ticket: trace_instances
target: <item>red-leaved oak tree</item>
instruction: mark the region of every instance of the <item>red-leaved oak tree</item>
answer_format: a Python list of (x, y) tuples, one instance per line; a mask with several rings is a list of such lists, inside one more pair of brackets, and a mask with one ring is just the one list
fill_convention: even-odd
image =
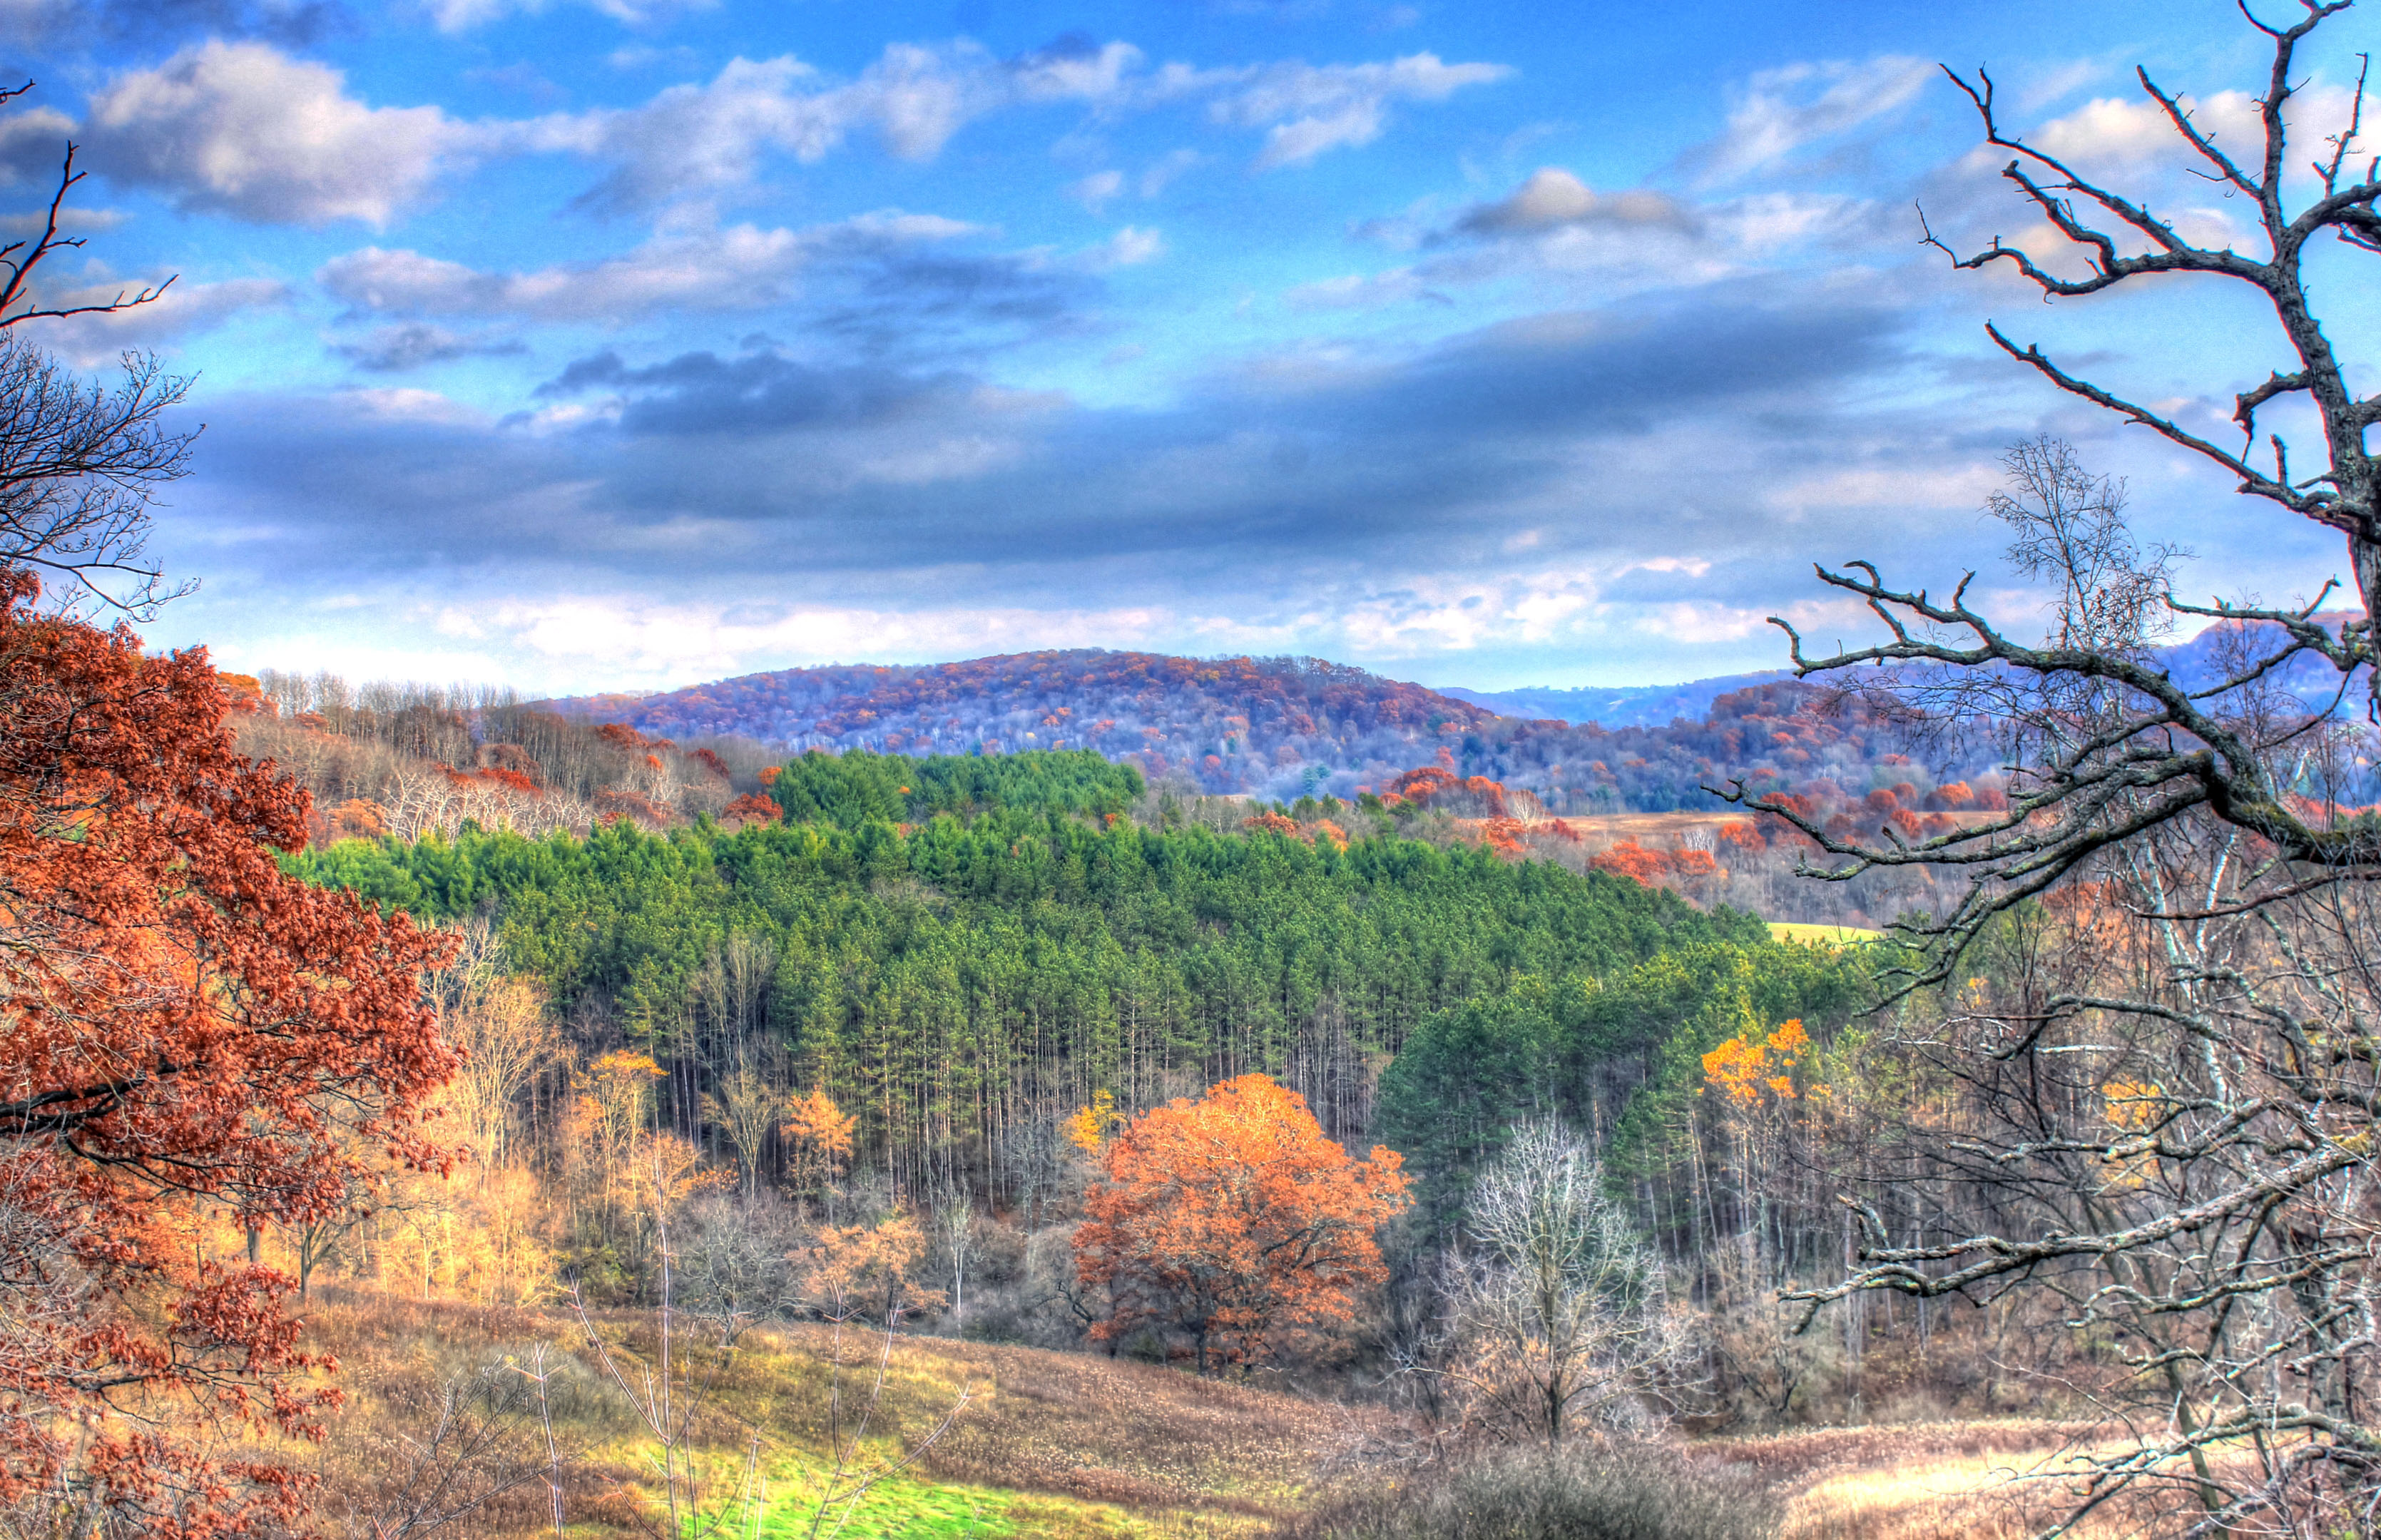
[(302, 1224), (337, 1207), (365, 1161), (384, 1155), (424, 1167), (448, 1164), (420, 1122), (423, 1099), (457, 1068), (421, 996), (421, 972), (444, 959), (446, 941), (344, 893), (313, 888), (283, 874), (275, 854), (304, 844), (306, 793), (237, 752), (225, 721), (232, 702), (201, 651), (149, 657), (134, 634), (39, 612), (37, 580), (0, 567), (0, 1509), (62, 1534), (206, 1537), (293, 1533), (306, 1512), (307, 1478), (262, 1454), (266, 1437), (307, 1437), (336, 1394), (284, 1309), (292, 1281), (248, 1254), (206, 1255), (208, 1226)]

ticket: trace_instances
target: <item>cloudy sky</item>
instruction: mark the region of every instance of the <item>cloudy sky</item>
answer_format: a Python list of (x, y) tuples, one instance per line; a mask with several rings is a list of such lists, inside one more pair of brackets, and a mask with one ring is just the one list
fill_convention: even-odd
[[(2190, 175), (2131, 76), (2142, 63), (2240, 144), (2264, 55), (2228, 0), (1549, 6), (1505, 0), (1156, 0), (1093, 5), (950, 0), (0, 0), (0, 72), (39, 87), (0, 116), (0, 214), (44, 202), (66, 139), (82, 144), (81, 250), (52, 275), (61, 296), (179, 275), (166, 300), (124, 319), (50, 324), (38, 337), (93, 369), (137, 346), (197, 376), (189, 415), (207, 423), (192, 476), (173, 489), (155, 550), (202, 587), (148, 629), (158, 645), (208, 642), (223, 663), (570, 689), (655, 688), (804, 663), (941, 660), (1054, 645), (1317, 654), (1438, 685), (1654, 683), (1777, 665), (1776, 612), (1849, 636), (1808, 565), (1865, 556), (1916, 586), (1993, 567), (1997, 542), (1978, 512), (2011, 440), (2049, 431), (2129, 478), (2143, 530), (2197, 550), (2185, 586), (2287, 599), (2341, 570), (2336, 543), (2234, 496), (2227, 481), (2070, 404), (1989, 349), (1985, 318), (2215, 432), (2234, 392), (2287, 361), (2242, 299), (2189, 281), (2051, 308), (2009, 276), (1960, 274), (1919, 244), (1917, 204), (1955, 245), (2038, 234), (1935, 62), (1991, 68), (2010, 117), (2208, 237), (2241, 228), (2240, 207)], [(2381, 16), (2350, 16), (2307, 67), (2306, 121), (2337, 105)], [(2327, 311), (2350, 356), (2375, 358), (2373, 290), (2342, 280)]]

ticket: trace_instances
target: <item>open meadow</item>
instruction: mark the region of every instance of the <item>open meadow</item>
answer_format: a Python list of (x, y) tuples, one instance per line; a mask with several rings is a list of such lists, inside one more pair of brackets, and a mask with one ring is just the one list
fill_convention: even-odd
[[(698, 1323), (679, 1328), (693, 1448), (712, 1485), (705, 1508), (735, 1517), (727, 1534), (794, 1537), (836, 1533), (857, 1540), (1262, 1536), (1295, 1529), (1302, 1515), (1339, 1493), (1410, 1482), (1420, 1429), (1386, 1406), (1324, 1401), (1267, 1382), (1227, 1383), (1132, 1360), (909, 1334), (897, 1338), (817, 1324), (745, 1329), (725, 1357), (706, 1349), (717, 1336)], [(427, 1302), (363, 1290), (334, 1289), (309, 1313), (308, 1344), (337, 1353), (350, 1401), (333, 1420), (319, 1462), (330, 1512), (387, 1510), (392, 1471), (463, 1493), (505, 1488), (442, 1531), (464, 1540), (526, 1540), (553, 1531), (549, 1471), (559, 1473), (567, 1534), (586, 1539), (649, 1533), (656, 1445), (617, 1390), (598, 1383), (575, 1318), (568, 1314)], [(2107, 1441), (2093, 1425), (2003, 1418), (1662, 1440), (1673, 1458), (1720, 1478), (1744, 1481), (1783, 1504), (1781, 1540), (2024, 1540), (2056, 1519), (2069, 1495), (2068, 1456)], [(425, 1448), (446, 1391), (486, 1369), (516, 1387), (544, 1344), (560, 1462), (546, 1464), (543, 1423), (521, 1403), (495, 1435), (416, 1467), (385, 1459), (390, 1447)], [(824, 1500), (838, 1490), (828, 1399), (831, 1382), (840, 1387), (845, 1429), (866, 1412), (863, 1466), (915, 1461), (848, 1503)], [(651, 1314), (603, 1312), (593, 1321), (609, 1342), (651, 1363), (658, 1344)], [(2092, 1540), (2139, 1532), (2112, 1513), (2074, 1532)]]

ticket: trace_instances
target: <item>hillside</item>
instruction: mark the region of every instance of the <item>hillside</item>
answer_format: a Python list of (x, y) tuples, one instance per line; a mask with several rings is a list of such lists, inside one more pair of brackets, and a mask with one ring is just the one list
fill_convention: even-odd
[(1666, 727), (1677, 719), (1694, 721), (1706, 717), (1717, 697), (1740, 690), (1791, 678), (1789, 670), (1778, 669), (1699, 679), (1673, 685), (1565, 688), (1530, 687), (1491, 692), (1449, 686), (1441, 692), (1506, 716), (1600, 726), (1606, 728)]
[(1739, 776), (1792, 785), (1827, 779), (1856, 798), (1876, 785), (1913, 784), (1920, 791), (1989, 769), (1988, 752), (1934, 766), (1917, 762), (1892, 726), (1858, 709), (1830, 710), (1825, 691), (1789, 680), (1748, 676), (1750, 686), (1719, 679), (1662, 691), (1662, 723), (1615, 727), (1498, 715), (1491, 706), (1318, 659), (1203, 659), (1078, 649), (932, 666), (841, 666), (756, 674), (653, 696), (601, 695), (544, 703), (560, 713), (680, 741), (730, 734), (800, 748), (926, 755), (1081, 747), (1136, 766), (1150, 782), (1288, 801), (1306, 793), (1351, 798), (1431, 763), (1533, 792), (1554, 814), (1672, 811), (1716, 804), (1700, 788)]
[[(1414, 1430), (1389, 1406), (1336, 1404), (1252, 1380), (1233, 1385), (1128, 1359), (919, 1335), (893, 1344), (885, 1396), (873, 1407), (888, 1437), (920, 1455), (916, 1464), (854, 1504), (839, 1533), (852, 1540), (967, 1536), (978, 1540), (1142, 1540), (1298, 1534), (1300, 1514), (1378, 1485), (1350, 1455), (1398, 1449)], [(1661, 1452), (1675, 1473), (1727, 1482), (1754, 1504), (1786, 1506), (1785, 1540), (2028, 1534), (2049, 1518), (2052, 1494), (2013, 1492), (2005, 1472), (2054, 1459), (2081, 1428), (2051, 1422), (2000, 1421), (1797, 1433), (1674, 1443)], [(360, 1456), (427, 1434), (447, 1396), (483, 1385), (490, 1367), (529, 1361), (541, 1344), (560, 1358), (584, 1340), (567, 1312), (411, 1301), (390, 1292), (339, 1289), (315, 1306), (307, 1342), (348, 1363), (358, 1393), (335, 1417), (324, 1471), (333, 1507), (371, 1511), (386, 1503), (383, 1473)], [(757, 1517), (766, 1535), (805, 1534), (827, 1469), (824, 1394), (837, 1346), (827, 1327), (787, 1322), (743, 1333), (733, 1359), (718, 1361), (711, 1322), (684, 1332), (703, 1398), (693, 1445), (727, 1467), (759, 1441), (757, 1466), (770, 1480)], [(475, 1540), (524, 1540), (551, 1531), (541, 1424), (502, 1415), (470, 1425), (485, 1435), (443, 1464), (454, 1504), (481, 1503), (458, 1531)], [(556, 1428), (567, 1453), (559, 1485), (571, 1533), (592, 1539), (649, 1533), (619, 1494), (647, 1452), (622, 1435), (615, 1407), (583, 1390), (565, 1400)], [(597, 1318), (607, 1339), (649, 1351), (654, 1344), (651, 1318), (623, 1311)], [(871, 1345), (857, 1335), (839, 1356), (848, 1373)], [(964, 1392), (967, 1402), (944, 1434), (925, 1438)]]
[(736, 733), (789, 746), (910, 753), (1013, 752), (1029, 749), (1085, 748), (1137, 764), (1153, 780), (1174, 774), (1215, 791), (1313, 789), (1333, 776), (1384, 779), (1427, 759), (1444, 732), (1478, 731), (1496, 720), (1491, 710), (1352, 667), (1310, 658), (1196, 659), (1131, 652), (1078, 649), (997, 656), (934, 666), (836, 666), (755, 674), (648, 697), (601, 695), (553, 703), (560, 709), (679, 739)]
[[(1197, 658), (1079, 648), (922, 666), (839, 666), (752, 674), (655, 695), (600, 694), (540, 703), (563, 715), (678, 741), (733, 736), (786, 747), (922, 755), (1084, 749), (1138, 768), (1150, 782), (1288, 801), (1307, 794), (1351, 798), (1431, 763), (1532, 792), (1557, 815), (1662, 813), (1718, 806), (1703, 787), (1764, 779), (1827, 802), (1908, 785), (1923, 799), (1942, 785), (1997, 777), (1998, 748), (1985, 733), (1943, 735), (1922, 749), (1896, 723), (1777, 670), (1655, 686), (1435, 691), (1318, 658)], [(2263, 627), (2224, 623), (2152, 654), (2192, 689), (2205, 689), (2273, 643)], [(2311, 710), (2330, 708), (2340, 685), (2335, 669), (2309, 654), (2269, 679)], [(2356, 768), (2338, 788), (2347, 801), (2370, 801), (2369, 776)], [(2335, 626), (2359, 617), (2343, 611), (2323, 617)]]

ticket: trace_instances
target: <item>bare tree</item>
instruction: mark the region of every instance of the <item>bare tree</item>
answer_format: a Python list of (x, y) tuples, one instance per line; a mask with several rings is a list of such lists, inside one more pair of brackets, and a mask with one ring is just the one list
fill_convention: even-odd
[(2029, 1297), (2068, 1326), (2074, 1347), (2058, 1394), (2085, 1396), (2130, 1437), (2099, 1436), (2068, 1466), (2078, 1516), (2113, 1504), (2137, 1521), (2163, 1509), (2179, 1533), (2308, 1536), (2375, 1533), (2381, 1517), (2381, 1200), (2373, 1152), (2381, 1109), (2381, 979), (2372, 961), (2381, 891), (2352, 883), (2186, 921), (2161, 912), (2178, 886), (2239, 898), (2241, 837), (2205, 820), (2171, 825), (2131, 844), (2105, 876), (1997, 921), (1970, 951), (1972, 976), (1934, 1001), (1910, 1000), (1899, 1026), (1874, 1038), (1913, 1091), (1907, 1112), (1873, 1108), (1903, 1154), (1884, 1180), (1932, 1195), (1922, 1229), (1896, 1226), (1866, 1194), (1845, 1197), (1862, 1235), (1855, 1265), (1834, 1284), (1788, 1292), (1812, 1308), (1869, 1289), (1984, 1305)]
[(748, 1202), (757, 1196), (762, 1160), (767, 1139), (786, 1115), (787, 1097), (747, 1062), (739, 1061), (734, 1070), (721, 1080), (719, 1095), (702, 1097), (705, 1118), (727, 1131), (742, 1169), (744, 1191)]
[(538, 1435), (553, 1437), (553, 1380), (559, 1366), (548, 1367), (546, 1344), (540, 1343), (521, 1357), (510, 1355), (440, 1379), (420, 1392), (397, 1398), (394, 1423), (357, 1418), (342, 1433), (343, 1440), (360, 1446), (362, 1461), (380, 1476), (366, 1503), (351, 1505), (341, 1527), (349, 1540), (416, 1540), (465, 1523), (520, 1487), (552, 1482), (563, 1456), (559, 1438), (547, 1445)]
[(469, 1055), (446, 1094), (465, 1127), (475, 1157), (483, 1171), (502, 1165), (508, 1157), (516, 1098), (531, 1079), (558, 1059), (563, 1046), (540, 985), (505, 972), (503, 946), (486, 919), (470, 919), (453, 928), (460, 941), (453, 960), (429, 981), (432, 999), (439, 1014), (441, 1036)]
[(1679, 1363), (1688, 1345), (1682, 1314), (1670, 1306), (1659, 1257), (1603, 1189), (1603, 1171), (1590, 1150), (1555, 1123), (1536, 1123), (1519, 1130), (1499, 1163), (1482, 1177), (1467, 1207), (1466, 1223), (1480, 1254), (1450, 1267), (1447, 1292), (1456, 1344), (1444, 1373), (1458, 1387), (1471, 1422), (1488, 1431), (1558, 1444), (1581, 1424), (1609, 1427), (1645, 1424), (1667, 1375)]
[(931, 1212), (934, 1232), (950, 1263), (953, 1279), (951, 1320), (956, 1325), (964, 1319), (964, 1286), (967, 1270), (977, 1255), (981, 1243), (971, 1195), (962, 1187), (951, 1187), (934, 1197)]
[[(34, 236), (0, 245), (0, 329), (30, 321), (118, 312), (159, 299), (175, 280), (171, 277), (157, 285), (120, 290), (111, 299), (45, 306), (36, 296), (33, 287), (36, 272), (45, 259), (58, 251), (81, 248), (85, 239), (62, 233), (61, 219), (68, 193), (89, 174), (75, 169), (76, 145), (69, 141), (65, 147), (58, 181), (49, 202), (42, 227)], [(0, 89), (0, 107), (33, 91), (36, 82), (29, 80), (22, 86)]]
[[(112, 390), (88, 385), (16, 328), (31, 323), (121, 312), (158, 300), (171, 282), (123, 290), (103, 300), (48, 302), (40, 291), (37, 275), (45, 259), (85, 243), (60, 231), (67, 195), (85, 176), (73, 165), (77, 147), (68, 143), (57, 184), (38, 233), (0, 246), (0, 564), (32, 568), (60, 581), (55, 596), (64, 603), (143, 618), (195, 585), (170, 583), (144, 556), (153, 503), (160, 487), (182, 476), (196, 433), (168, 432), (162, 417), (187, 396), (190, 381), (166, 373), (155, 358), (128, 352), (122, 359), (123, 381)], [(0, 92), (0, 106), (31, 90), (30, 83)]]
[[(653, 1355), (641, 1359), (600, 1333), (575, 1279), (569, 1296), (584, 1350), (599, 1379), (613, 1386), (653, 1442), (646, 1453), (655, 1482), (651, 1502), (661, 1522), (646, 1521), (648, 1532), (673, 1539), (757, 1534), (771, 1508), (762, 1464), (765, 1440), (758, 1426), (725, 1403), (719, 1390), (751, 1320), (730, 1310), (703, 1315), (692, 1329), (675, 1295), (676, 1267), (666, 1210), (658, 1204), (654, 1212), (661, 1292)], [(910, 1312), (896, 1270), (885, 1291), (881, 1345), (866, 1395), (853, 1398), (847, 1383), (845, 1326), (871, 1322), (876, 1303), (848, 1286), (858, 1275), (830, 1268), (819, 1309), (833, 1326), (827, 1367), (826, 1449), (814, 1473), (815, 1490), (800, 1502), (810, 1536), (839, 1534), (875, 1487), (916, 1463), (946, 1434), (975, 1396), (964, 1383), (938, 1422), (907, 1448), (885, 1454), (884, 1401), (898, 1326)], [(712, 1471), (701, 1449), (706, 1430), (737, 1429), (746, 1450), (740, 1462)], [(557, 1479), (556, 1531), (562, 1530)]]
[[(2067, 241), (2081, 249), (2088, 270), (2081, 278), (2059, 277), (2021, 247), (1996, 241), (1964, 259), (1927, 234), (1963, 270), (2008, 263), (2049, 297), (2081, 297), (2155, 275), (2205, 273), (2256, 289), (2272, 309), (2297, 366), (2238, 394), (2234, 419), (2244, 435), (2241, 451), (2228, 450), (2170, 419), (2064, 370), (2033, 345), (2021, 349), (1993, 324), (1986, 327), (1996, 345), (2069, 393), (2118, 412), (2237, 476), (2241, 490), (2343, 532), (2368, 616), (2381, 598), (2381, 470), (2366, 448), (2365, 434), (2381, 417), (2381, 395), (2359, 397), (2312, 307), (2302, 264), (2310, 246), (2326, 234), (2357, 251), (2381, 255), (2381, 158), (2370, 160), (2361, 179), (2354, 175), (2369, 55), (2365, 55), (2348, 116), (2312, 162), (2322, 193), (2293, 211), (2287, 199), (2289, 104), (2302, 88), (2291, 79), (2300, 44), (2356, 0), (2297, 0), (2302, 18), (2285, 29), (2260, 21), (2245, 3), (2241, 13), (2273, 43), (2271, 68), (2258, 104), (2263, 132), (2256, 160), (2244, 164), (2222, 147), (2179, 94), (2161, 89), (2143, 67), (2136, 72), (2143, 90), (2205, 166), (2199, 175), (2250, 202), (2267, 248), (2265, 258), (2192, 244), (2147, 205), (2084, 177), (2064, 161), (2005, 132), (1996, 112), (1994, 83), (1981, 69), (1973, 82), (1945, 71), (1980, 113), (1987, 145), (2014, 153), (2002, 173)], [(2291, 470), (2288, 444), (2279, 433), (2268, 434), (2271, 471), (2253, 465), (2260, 408), (2288, 396), (2304, 396), (2321, 418), (2325, 463), (2309, 475)], [(2120, 242), (2146, 248), (2125, 253)]]
[[(2307, 176), (2290, 170), (2288, 117), (2303, 87), (2301, 45), (2353, 0), (2301, 0), (2288, 28), (2246, 17), (2272, 46), (2253, 157), (2236, 158), (2182, 100), (2141, 72), (2140, 84), (2206, 177), (2253, 209), (2264, 252), (2195, 245), (2149, 209), (2004, 129), (1988, 76), (1958, 77), (2022, 199), (2083, 258), (2080, 276), (1998, 240), (1955, 266), (2009, 265), (2048, 297), (2083, 296), (2167, 274), (2199, 274), (2253, 289), (2273, 311), (2290, 361), (2234, 396), (2239, 452), (1988, 328), (1995, 344), (2052, 383), (2222, 468), (2247, 495), (2342, 532), (2365, 617), (2334, 625), (2319, 605), (2188, 605), (2170, 596), (2173, 552), (2137, 544), (2123, 521), (2122, 489), (2041, 441), (2012, 452), (2010, 489), (1988, 507), (2013, 527), (2012, 562), (2054, 590), (2041, 642), (2015, 639), (1968, 604), (1970, 575), (1946, 599), (1890, 585), (1866, 562), (1819, 577), (1863, 602), (1890, 633), (1883, 644), (1814, 657), (1784, 622), (1799, 673), (1863, 678), (1936, 731), (1996, 731), (2009, 751), (2009, 808), (1990, 820), (1924, 840), (1833, 837), (1788, 805), (1751, 797), (1839, 861), (1815, 875), (1840, 880), (1874, 867), (1932, 866), (1966, 874), (1967, 887), (1947, 913), (1910, 923), (1894, 1027), (1874, 1040), (1936, 1095), (1906, 1115), (1906, 1163), (1881, 1180), (1955, 1194), (1920, 1234), (1897, 1230), (1868, 1195), (1845, 1196), (1862, 1235), (1853, 1266), (1838, 1283), (1788, 1293), (1813, 1308), (1871, 1289), (1990, 1304), (2018, 1297), (2052, 1304), (2074, 1334), (2074, 1393), (2091, 1398), (2131, 1436), (2076, 1452), (2072, 1509), (2053, 1534), (2098, 1511), (2174, 1534), (2326, 1536), (2381, 1528), (2381, 1426), (2374, 1421), (2381, 1319), (2375, 1124), (2381, 1112), (2381, 977), (2374, 970), (2381, 828), (2332, 804), (2317, 772), (2354, 731), (2336, 713), (2374, 657), (2373, 605), (2381, 601), (2381, 471), (2365, 447), (2381, 397), (2358, 397), (2310, 299), (2306, 257), (2326, 237), (2350, 259), (2381, 252), (2381, 160), (2355, 173), (2369, 61)], [(2173, 678), (2150, 646), (2170, 614), (2218, 620), (2216, 679)], [(2300, 401), (2320, 427), (2320, 453), (2294, 468), (2282, 433), (2258, 446), (2261, 409)], [(2327, 702), (2286, 690), (2312, 671), (2327, 682)], [(2381, 717), (2381, 682), (2363, 691)]]
[[(2064, 593), (2059, 627), (2039, 646), (2014, 640), (1967, 603), (1972, 573), (1945, 599), (1892, 586), (1866, 561), (1817, 572), (1824, 583), (1860, 598), (1891, 634), (1879, 645), (1813, 657), (1784, 619), (1798, 675), (1841, 675), (1862, 665), (1886, 665), (1884, 688), (1952, 689), (1971, 718), (1992, 698), (2027, 727), (2005, 816), (1925, 840), (1838, 838), (1773, 799), (1752, 801), (1790, 822), (1843, 863), (1822, 874), (1839, 882), (1877, 867), (1945, 866), (1967, 872), (1970, 888), (1950, 912), (1913, 929), (1932, 946), (1917, 984), (1948, 978), (1958, 954), (1991, 917), (2043, 893), (2089, 862), (2174, 819), (2204, 815), (2254, 837), (2302, 881), (2381, 874), (2381, 831), (2310, 815), (2275, 772), (2312, 718), (2266, 720), (2242, 706), (2244, 693), (2309, 657), (2337, 670), (2339, 699), (2375, 656), (2372, 615), (2381, 597), (2381, 470), (2364, 438), (2381, 416), (2381, 395), (2358, 397), (2311, 300), (2304, 264), (2312, 245), (2327, 235), (2353, 253), (2381, 254), (2381, 157), (2355, 177), (2367, 71), (2312, 167), (2314, 197), (2291, 204), (2288, 115), (2302, 43), (2354, 0), (2298, 0), (2302, 16), (2287, 29), (2249, 18), (2273, 46), (2255, 159), (2235, 159), (2179, 97), (2139, 71), (2141, 85), (2209, 178), (2249, 202), (2267, 250), (2264, 257), (2192, 244), (2143, 201), (2108, 189), (2003, 128), (1989, 75), (1949, 76), (1980, 113), (1987, 144), (2012, 152), (2003, 175), (2083, 260), (2083, 275), (2065, 278), (2024, 248), (1999, 242), (1953, 263), (1969, 271), (2007, 263), (2049, 297), (2083, 296), (2169, 274), (2200, 274), (2248, 287), (2268, 302), (2293, 361), (2234, 397), (2244, 443), (2237, 453), (1987, 327), (1995, 343), (2063, 390), (2121, 414), (2236, 477), (2240, 491), (2343, 532), (2366, 617), (2334, 628), (2317, 617), (2330, 588), (2298, 608), (2181, 604), (2165, 593), (2167, 552), (2133, 550), (2103, 505), (2120, 489), (2021, 450), (2014, 467), (2052, 517), (2019, 540), (2020, 564), (2057, 577)], [(2157, 605), (2194, 617), (2253, 624), (2266, 642), (2213, 685), (2193, 689), (2170, 678), (2138, 645)], [(2321, 464), (2293, 468), (2285, 436), (2269, 431), (2270, 470), (2253, 461), (2261, 409), (2283, 397), (2303, 398), (2321, 423)], [(2373, 714), (2381, 718), (2381, 675), (2367, 681)]]

